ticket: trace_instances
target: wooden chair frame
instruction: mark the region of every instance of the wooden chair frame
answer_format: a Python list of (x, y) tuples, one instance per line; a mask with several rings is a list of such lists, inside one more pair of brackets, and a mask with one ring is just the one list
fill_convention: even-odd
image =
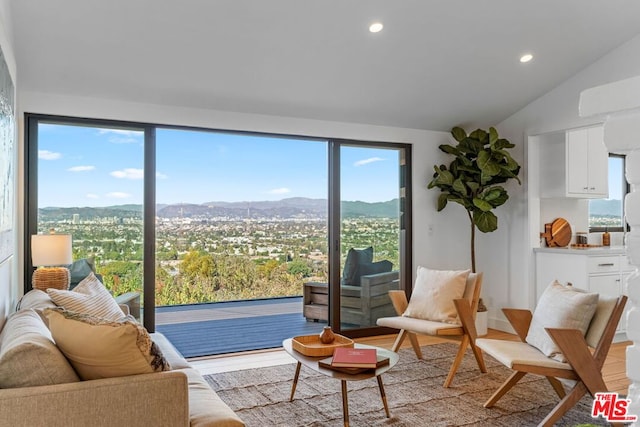
[[(445, 328), (437, 331), (435, 336), (443, 338), (459, 339), (459, 346), (458, 351), (443, 385), (445, 387), (449, 387), (462, 361), (467, 348), (470, 346), (472, 350), (479, 368), (482, 373), (487, 372), (481, 350), (475, 344), (477, 333), (475, 325), (475, 319), (482, 285), (483, 273), (477, 273), (475, 284), (471, 300), (463, 298), (454, 300), (455, 307), (457, 311), (461, 323), (460, 327), (452, 328)], [(392, 347), (392, 351), (397, 352), (405, 338), (409, 338), (413, 349), (418, 359), (422, 359), (423, 357), (417, 337), (417, 333), (409, 330), (401, 329)], [(391, 290), (389, 295), (398, 316), (402, 316), (408, 305), (408, 301), (404, 290)]]
[[(484, 403), (484, 407), (490, 408), (522, 378), (528, 373), (536, 374), (545, 376), (561, 400), (539, 425), (544, 426), (552, 426), (588, 392), (594, 397), (595, 393), (608, 391), (601, 373), (602, 368), (612, 343), (618, 323), (623, 312), (627, 297), (623, 295), (619, 297), (603, 332), (592, 354), (583, 335), (579, 330), (573, 329), (546, 328), (547, 332), (558, 346), (571, 366), (571, 370), (520, 364), (514, 364), (512, 368), (515, 371), (495, 393)], [(526, 339), (533, 315), (529, 310), (515, 309), (503, 309), (504, 313), (523, 343)], [(559, 378), (577, 381), (572, 389), (567, 394)]]

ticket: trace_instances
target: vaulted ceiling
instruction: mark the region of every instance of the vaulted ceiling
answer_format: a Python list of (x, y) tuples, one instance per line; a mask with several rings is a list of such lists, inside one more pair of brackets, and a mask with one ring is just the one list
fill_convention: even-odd
[[(44, 1), (12, 0), (10, 4), (19, 79), (19, 90), (125, 100), (136, 102), (446, 131), (455, 124), (491, 125), (499, 122), (639, 33), (640, 2), (633, 0), (268, 0), (69, 0)], [(383, 31), (373, 34), (367, 29), (374, 20), (384, 23)], [(518, 59), (525, 53), (533, 53), (533, 60), (523, 65)]]

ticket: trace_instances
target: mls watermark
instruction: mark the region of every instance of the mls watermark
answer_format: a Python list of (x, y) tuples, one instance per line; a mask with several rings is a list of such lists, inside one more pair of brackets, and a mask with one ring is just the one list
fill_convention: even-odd
[(592, 417), (595, 418), (602, 416), (607, 422), (634, 422), (638, 420), (638, 416), (636, 415), (628, 414), (628, 407), (631, 402), (630, 399), (619, 398), (618, 393), (612, 392), (608, 392), (604, 393), (596, 393), (592, 408)]

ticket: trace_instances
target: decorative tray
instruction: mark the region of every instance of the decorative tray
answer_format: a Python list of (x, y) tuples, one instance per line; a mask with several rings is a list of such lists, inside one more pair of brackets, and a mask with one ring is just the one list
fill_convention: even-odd
[(316, 357), (324, 357), (333, 355), (334, 349), (338, 347), (354, 347), (354, 341), (347, 337), (335, 333), (335, 340), (329, 344), (322, 344), (318, 334), (315, 335), (297, 336), (292, 338), (292, 348), (305, 356)]

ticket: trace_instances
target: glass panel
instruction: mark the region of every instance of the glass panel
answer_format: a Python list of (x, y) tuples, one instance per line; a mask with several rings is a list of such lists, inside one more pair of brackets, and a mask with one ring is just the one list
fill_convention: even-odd
[(623, 205), (628, 185), (624, 173), (625, 156), (615, 155), (609, 156), (609, 173), (608, 177), (609, 191), (609, 199), (594, 199), (589, 201), (589, 228), (605, 228), (616, 231), (623, 231), (624, 217)]
[[(157, 204), (156, 251), (156, 306), (174, 306), (187, 304), (301, 296), (304, 282), (327, 282), (327, 142), (214, 132), (158, 129), (156, 151), (157, 178), (156, 183)], [(302, 300), (291, 301), (289, 309), (302, 314)], [(166, 320), (161, 317), (168, 308), (157, 312), (156, 321), (161, 326)]]
[(400, 176), (401, 150), (382, 148), (347, 146), (342, 146), (340, 151), (341, 231), (341, 330), (375, 326), (377, 318), (394, 315), (394, 310), (388, 295), (389, 289), (399, 289), (400, 265)]
[(144, 134), (142, 130), (82, 126), (48, 123), (38, 123), (38, 233), (47, 233), (52, 229), (57, 233), (71, 234), (73, 242), (73, 258), (76, 262), (72, 271), (72, 286), (94, 267), (107, 288), (117, 295), (131, 291), (142, 292), (143, 262), (143, 144)]

